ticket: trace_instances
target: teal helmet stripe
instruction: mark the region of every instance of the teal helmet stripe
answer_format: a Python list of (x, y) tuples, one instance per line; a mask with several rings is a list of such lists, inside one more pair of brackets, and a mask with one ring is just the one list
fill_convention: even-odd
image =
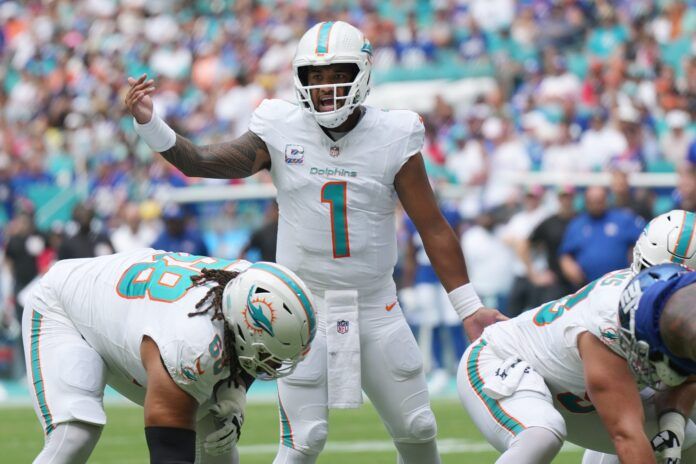
[(686, 256), (693, 239), (696, 223), (696, 213), (692, 212), (685, 212), (685, 214), (681, 230), (677, 240), (677, 243), (674, 254), (680, 257)]
[(316, 51), (317, 54), (323, 54), (328, 53), (329, 45), (329, 38), (331, 29), (334, 24), (335, 23), (332, 21), (322, 23), (319, 29), (318, 36)]
[(307, 316), (309, 323), (310, 336), (314, 335), (316, 328), (316, 320), (312, 304), (307, 294), (297, 282), (289, 275), (279, 268), (270, 264), (260, 262), (252, 265), (250, 268), (260, 269), (270, 273), (277, 277), (289, 287), (298, 298)]

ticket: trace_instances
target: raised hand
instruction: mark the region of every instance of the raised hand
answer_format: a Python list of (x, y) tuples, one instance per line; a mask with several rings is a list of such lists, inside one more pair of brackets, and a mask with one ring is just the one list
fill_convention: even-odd
[(153, 113), (153, 103), (150, 94), (155, 90), (154, 79), (147, 80), (147, 74), (142, 74), (137, 80), (130, 76), (127, 80), (130, 87), (124, 100), (126, 106), (131, 114), (139, 124), (145, 124), (151, 120)]

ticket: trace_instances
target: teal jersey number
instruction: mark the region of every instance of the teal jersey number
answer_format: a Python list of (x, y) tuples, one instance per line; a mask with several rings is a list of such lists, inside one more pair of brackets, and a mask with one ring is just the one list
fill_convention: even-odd
[(558, 393), (556, 397), (558, 402), (562, 404), (564, 408), (573, 413), (580, 414), (586, 414), (595, 411), (595, 407), (590, 400), (587, 392), (582, 398), (570, 392)]
[(189, 255), (177, 253), (164, 253), (153, 255), (152, 261), (136, 263), (128, 268), (121, 277), (117, 285), (117, 293), (122, 297), (128, 299), (141, 299), (147, 296), (151, 301), (174, 302), (182, 298), (191, 287), (191, 277), (199, 274), (203, 268), (224, 269), (231, 265), (234, 261), (222, 260), (201, 256)]
[(550, 324), (563, 315), (566, 311), (571, 310), (578, 304), (587, 298), (591, 292), (598, 284), (601, 286), (618, 286), (631, 276), (630, 271), (620, 271), (608, 275), (591, 282), (573, 294), (554, 301), (549, 302), (541, 306), (537, 311), (533, 319), (534, 323), (538, 326), (544, 326)]
[(595, 280), (581, 289), (577, 292), (573, 294), (554, 301), (549, 302), (541, 306), (533, 318), (534, 323), (538, 326), (544, 326), (550, 324), (563, 315), (565, 311), (572, 310), (575, 306), (586, 298), (599, 281)]
[(321, 199), (322, 203), (328, 203), (330, 208), (331, 227), (332, 231), (333, 257), (336, 258), (350, 257), (350, 248), (348, 231), (347, 210), (347, 182), (343, 181), (332, 181), (324, 184), (321, 191)]

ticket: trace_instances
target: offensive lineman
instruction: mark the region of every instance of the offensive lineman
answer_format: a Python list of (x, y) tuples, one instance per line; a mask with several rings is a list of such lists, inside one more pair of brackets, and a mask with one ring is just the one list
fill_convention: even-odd
[[(631, 270), (636, 273), (656, 264), (672, 262), (683, 265), (692, 270), (696, 270), (696, 213), (683, 210), (672, 210), (653, 219), (647, 224), (636, 243)], [(677, 398), (670, 394), (664, 394), (647, 387), (641, 392), (641, 396), (649, 398), (655, 395), (655, 404), (659, 427), (659, 431), (652, 441), (653, 447), (660, 447), (660, 438), (666, 432), (668, 436), (676, 439), (662, 441), (661, 452), (665, 464), (678, 464), (681, 451), (685, 418), (690, 416), (693, 400), (688, 397), (696, 394), (696, 384), (692, 383), (680, 388), (687, 396), (685, 401), (680, 394)], [(620, 461), (617, 456), (592, 450), (585, 450), (582, 464), (616, 464)]]
[(27, 303), (22, 329), (34, 408), (45, 432), (45, 444), (34, 463), (70, 464), (87, 462), (99, 438), (106, 419), (102, 402), (106, 383), (144, 408), (145, 434), (152, 464), (190, 463), (227, 464), (239, 462), (236, 446), (243, 420), (246, 390), (254, 378), (276, 378), (290, 373), (301, 360), (315, 334), (316, 324), (311, 292), (291, 271), (273, 263), (219, 260), (208, 257), (144, 249), (96, 258), (63, 260), (56, 263), (40, 281)]
[[(692, 422), (684, 439), (684, 419), (679, 420), (676, 413), (658, 418), (654, 407), (658, 402), (653, 389), (645, 389), (640, 397), (629, 368), (643, 373), (637, 378), (642, 385), (654, 386), (655, 376), (645, 376), (655, 370), (645, 357), (641, 371), (637, 369), (631, 341), (643, 337), (643, 331), (634, 331), (634, 319), (654, 310), (662, 311), (676, 287), (647, 289), (657, 282), (683, 273), (693, 295), (696, 274), (675, 265), (663, 265), (645, 270), (631, 281), (634, 273), (627, 269), (609, 273), (570, 296), (543, 305), (511, 320), (486, 329), (481, 338), (468, 349), (461, 361), (458, 376), (458, 388), (461, 401), (487, 439), (502, 453), (498, 463), (550, 463), (566, 438), (582, 446), (603, 452), (617, 452), (623, 463), (655, 462), (643, 426), (643, 413), (646, 418), (646, 430), (652, 437), (657, 431), (673, 430), (680, 436), (683, 449), (689, 448), (696, 438)], [(634, 270), (673, 260), (696, 268), (696, 231), (694, 227), (694, 213), (675, 210), (652, 220), (637, 243)], [(619, 300), (624, 305), (628, 291), (637, 280), (645, 286), (633, 294), (652, 291), (653, 297), (640, 299), (644, 308), (637, 312), (623, 313), (619, 325)], [(693, 334), (683, 335), (679, 356), (691, 357), (690, 364), (678, 366), (681, 376), (667, 376), (673, 385), (696, 371), (693, 361)], [(674, 400), (677, 404), (681, 401), (681, 414), (689, 416), (692, 406), (691, 383), (682, 388), (687, 398)], [(682, 324), (679, 328), (672, 327), (661, 337), (677, 341), (680, 330), (694, 330), (693, 324)], [(597, 452), (587, 452), (584, 462), (600, 462)], [(659, 290), (660, 304), (647, 305)], [(663, 362), (658, 372), (674, 374)], [(676, 356), (662, 349), (671, 364)], [(651, 342), (653, 351), (663, 348)], [(683, 296), (679, 305), (684, 306)]]
[(188, 176), (219, 178), (244, 178), (268, 168), (278, 192), (279, 218), (277, 261), (296, 272), (315, 294), (319, 317), (319, 332), (308, 357), (293, 374), (278, 382), (282, 440), (274, 463), (314, 463), (324, 446), (328, 431), (328, 408), (359, 407), (363, 389), (379, 413), (396, 446), (400, 463), (440, 463), (436, 443), (436, 422), (430, 407), (420, 353), (398, 305), (392, 275), (396, 257), (395, 205), (398, 198), (416, 226), (433, 265), (470, 339), (475, 339), (486, 326), (504, 317), (494, 309), (484, 308), (469, 282), (459, 241), (439, 211), (426, 174), (420, 152), (424, 139), (423, 122), (411, 111), (384, 111), (362, 105), (369, 91), (373, 48), (358, 29), (344, 22), (320, 22), (303, 35), (293, 62), (294, 80), (298, 104), (266, 99), (253, 114), (248, 132), (230, 142), (199, 147), (175, 132), (154, 112), (150, 95), (155, 88), (152, 80), (130, 78), (125, 103), (136, 122), (136, 130), (151, 147)]

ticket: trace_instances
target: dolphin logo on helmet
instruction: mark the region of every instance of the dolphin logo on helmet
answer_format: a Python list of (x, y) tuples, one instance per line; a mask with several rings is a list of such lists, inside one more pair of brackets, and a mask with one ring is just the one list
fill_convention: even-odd
[(247, 296), (247, 301), (246, 305), (248, 313), (253, 321), (253, 325), (273, 336), (274, 336), (272, 322), (266, 316), (260, 306), (254, 304), (253, 297), (258, 286), (252, 285)]

